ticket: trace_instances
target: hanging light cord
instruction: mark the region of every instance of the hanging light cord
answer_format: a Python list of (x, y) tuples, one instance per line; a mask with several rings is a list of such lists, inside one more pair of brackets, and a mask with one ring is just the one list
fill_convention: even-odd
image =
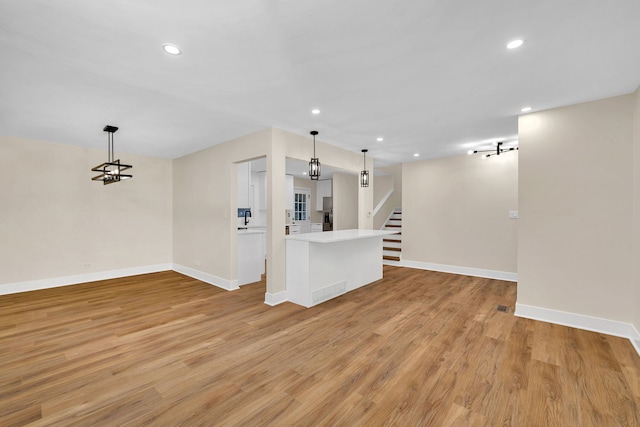
[(108, 132), (108, 161), (109, 163), (113, 163), (114, 156), (113, 137), (113, 132)]

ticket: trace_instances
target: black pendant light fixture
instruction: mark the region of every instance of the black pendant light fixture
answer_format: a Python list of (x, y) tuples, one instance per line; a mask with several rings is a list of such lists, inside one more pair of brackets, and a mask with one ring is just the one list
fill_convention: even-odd
[(369, 185), (369, 172), (366, 168), (366, 153), (369, 151), (366, 149), (362, 149), (364, 163), (364, 167), (360, 175), (360, 186), (363, 187), (368, 187)]
[(321, 174), (321, 165), (319, 160), (316, 156), (315, 149), (315, 137), (319, 132), (314, 130), (309, 133), (313, 136), (313, 145), (314, 149), (313, 152), (313, 156), (309, 163), (309, 176), (311, 180), (318, 180)]
[(481, 158), (488, 158), (495, 155), (499, 155), (506, 152), (514, 151), (518, 150), (518, 146), (514, 147), (503, 148), (503, 141), (497, 141), (492, 143), (494, 148), (485, 150), (469, 150), (466, 154), (472, 155), (478, 153), (484, 153)]
[(114, 183), (126, 179), (132, 178), (132, 175), (121, 173), (125, 170), (132, 168), (132, 165), (121, 164), (119, 159), (114, 160), (113, 135), (118, 129), (118, 127), (108, 125), (102, 130), (108, 133), (108, 161), (90, 169), (95, 172), (99, 172), (99, 174), (91, 179), (95, 181), (102, 181), (104, 185)]

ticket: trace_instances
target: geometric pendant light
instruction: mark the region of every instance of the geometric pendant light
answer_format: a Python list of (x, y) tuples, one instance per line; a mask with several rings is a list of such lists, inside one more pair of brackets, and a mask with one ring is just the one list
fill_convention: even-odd
[(368, 152), (368, 150), (366, 149), (362, 149), (364, 164), (364, 168), (361, 172), (360, 177), (360, 186), (363, 187), (368, 187), (369, 185), (369, 172), (366, 168), (366, 152)]
[(503, 141), (497, 141), (492, 143), (494, 148), (483, 150), (469, 150), (466, 154), (472, 155), (478, 153), (484, 153), (481, 158), (488, 158), (492, 156), (499, 155), (506, 152), (519, 150), (517, 146), (513, 147), (503, 148)]
[(319, 132), (314, 130), (309, 133), (313, 136), (313, 156), (309, 163), (309, 176), (311, 180), (318, 180), (321, 174), (321, 165), (319, 160), (316, 156), (315, 147), (315, 137)]
[(95, 172), (99, 172), (99, 174), (91, 179), (95, 181), (102, 181), (104, 185), (111, 184), (126, 179), (132, 178), (132, 175), (121, 173), (125, 170), (132, 168), (132, 165), (121, 164), (119, 159), (114, 160), (113, 135), (118, 129), (118, 127), (106, 125), (103, 130), (108, 133), (108, 161), (90, 169)]

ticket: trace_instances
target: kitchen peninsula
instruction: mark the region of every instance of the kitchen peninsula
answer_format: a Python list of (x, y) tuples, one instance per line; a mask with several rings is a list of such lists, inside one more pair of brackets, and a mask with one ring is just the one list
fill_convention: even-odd
[(395, 231), (381, 230), (365, 230), (354, 229), (346, 230), (290, 235), (286, 237), (286, 284), (288, 301), (307, 307), (313, 306), (382, 278), (382, 240), (384, 236), (397, 233)]

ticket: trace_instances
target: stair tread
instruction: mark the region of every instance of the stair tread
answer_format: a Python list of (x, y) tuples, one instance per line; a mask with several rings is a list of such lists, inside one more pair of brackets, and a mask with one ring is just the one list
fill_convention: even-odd
[(386, 227), (395, 227), (393, 228), (401, 227), (401, 225), (389, 224), (387, 224)]
[(384, 260), (399, 261), (400, 261), (400, 257), (396, 256), (392, 256), (384, 255), (383, 258)]
[(383, 239), (384, 242), (394, 242), (401, 243), (401, 240), (399, 239)]
[(383, 247), (383, 250), (394, 251), (401, 251), (401, 248), (395, 247)]

